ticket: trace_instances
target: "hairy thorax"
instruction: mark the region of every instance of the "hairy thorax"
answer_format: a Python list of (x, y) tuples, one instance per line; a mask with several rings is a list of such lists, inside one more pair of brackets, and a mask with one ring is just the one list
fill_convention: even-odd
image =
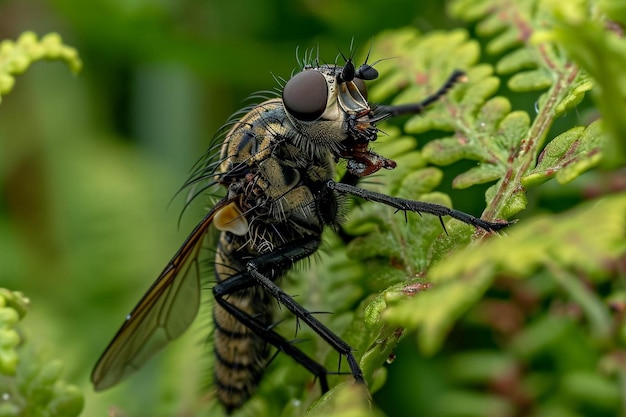
[(319, 195), (326, 181), (334, 177), (334, 161), (331, 151), (318, 144), (310, 144), (310, 149), (300, 146), (297, 131), (289, 120), (279, 99), (273, 99), (261, 104), (236, 123), (227, 135), (221, 151), (219, 182), (228, 188), (228, 198), (234, 198), (234, 207), (239, 213), (232, 216), (231, 224), (238, 227), (229, 230), (240, 238), (233, 237), (228, 244), (231, 250), (246, 248), (250, 255), (266, 253), (297, 238), (320, 234), (325, 223), (334, 223), (336, 218), (336, 201), (333, 195)]

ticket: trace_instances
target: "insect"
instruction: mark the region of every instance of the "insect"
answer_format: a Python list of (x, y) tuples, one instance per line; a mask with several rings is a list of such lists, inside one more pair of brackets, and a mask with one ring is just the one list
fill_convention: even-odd
[[(339, 228), (338, 206), (342, 196), (353, 196), (387, 205), (404, 212), (428, 213), (440, 217), (449, 216), (489, 232), (509, 226), (509, 222), (491, 222), (439, 205), (389, 196), (357, 187), (358, 180), (382, 169), (393, 169), (397, 163), (372, 151), (368, 145), (377, 138), (379, 121), (403, 114), (418, 114), (445, 95), (453, 86), (464, 78), (464, 72), (455, 71), (436, 93), (417, 103), (401, 105), (370, 105), (365, 82), (378, 78), (378, 71), (366, 61), (357, 68), (351, 58), (344, 58), (345, 65), (309, 63), (283, 85), (281, 95), (249, 108), (233, 121), (221, 139), (219, 156), (211, 149), (196, 168), (187, 185), (196, 186), (193, 197), (215, 187), (226, 189), (226, 193), (201, 220), (123, 324), (95, 366), (91, 379), (97, 391), (117, 384), (141, 366), (153, 354), (185, 331), (196, 316), (200, 301), (200, 251), (210, 226), (221, 232), (215, 251), (214, 267), (216, 282), (212, 289), (215, 302), (213, 313), (215, 332), (214, 341), (215, 361), (214, 382), (219, 400), (229, 412), (241, 407), (254, 392), (268, 361), (270, 345), (290, 356), (317, 377), (323, 393), (328, 391), (327, 370), (274, 330), (272, 305), (275, 300), (306, 324), (345, 359), (356, 382), (366, 383), (352, 348), (276, 284), (297, 262), (315, 253), (320, 246), (322, 233), (326, 226)], [(343, 160), (347, 170), (339, 181), (335, 181), (335, 167)]]

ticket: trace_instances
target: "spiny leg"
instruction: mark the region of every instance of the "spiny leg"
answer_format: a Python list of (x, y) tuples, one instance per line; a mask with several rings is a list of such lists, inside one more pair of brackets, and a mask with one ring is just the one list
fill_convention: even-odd
[(274, 346), (279, 350), (291, 357), (319, 379), (322, 393), (326, 393), (329, 389), (327, 378), (328, 370), (307, 355), (289, 341), (273, 330), (259, 322), (247, 313), (241, 310), (227, 301), (225, 297), (243, 288), (247, 288), (256, 285), (256, 281), (251, 278), (247, 273), (241, 273), (227, 279), (217, 284), (214, 288), (214, 295), (216, 291), (220, 294), (215, 296), (216, 301), (221, 307), (265, 342)]
[(497, 231), (515, 222), (489, 222), (460, 211), (452, 209), (448, 207), (437, 204), (389, 196), (372, 191), (367, 190), (354, 186), (329, 180), (325, 185), (330, 189), (342, 194), (347, 194), (356, 196), (367, 200), (381, 203), (405, 212), (409, 211), (419, 213), (426, 213), (434, 215), (441, 218), (446, 215), (489, 232)]
[(213, 288), (213, 294), (217, 299), (259, 283), (266, 291), (300, 320), (305, 323), (341, 355), (345, 356), (353, 376), (357, 382), (365, 383), (362, 372), (352, 352), (352, 347), (345, 342), (322, 323), (310, 312), (299, 304), (271, 280), (279, 276), (280, 272), (288, 270), (295, 262), (309, 256), (319, 248), (320, 242), (319, 237), (307, 237), (295, 241), (270, 253), (264, 254), (248, 261), (247, 266), (248, 270), (221, 282)]
[(310, 312), (303, 307), (266, 276), (258, 271), (259, 266), (255, 264), (256, 259), (248, 264), (248, 269), (250, 273), (266, 291), (274, 297), (300, 320), (307, 324), (310, 328), (330, 345), (334, 349), (341, 355), (345, 356), (355, 381), (361, 383), (365, 383), (362, 371), (357, 361), (352, 352), (353, 348), (349, 345), (322, 323)]
[[(408, 114), (416, 115), (422, 113), (425, 109), (445, 96), (457, 83), (464, 82), (466, 78), (466, 74), (460, 70), (455, 70), (448, 78), (444, 84), (433, 94), (427, 97), (423, 100), (417, 103), (410, 103), (403, 105), (381, 105), (377, 106), (375, 112), (377, 116), (374, 118), (380, 118), (380, 120), (401, 115)], [(349, 168), (343, 175), (339, 182), (351, 186), (356, 186), (362, 176), (355, 174)], [(339, 235), (344, 242), (349, 242), (352, 238), (344, 232), (342, 228), (339, 228)]]
[(452, 87), (458, 83), (466, 80), (466, 75), (463, 71), (455, 70), (441, 87), (433, 94), (418, 103), (410, 103), (402, 105), (391, 105), (379, 106), (377, 109), (377, 113), (381, 113), (388, 114), (392, 117), (407, 114), (419, 114), (423, 112), (425, 108), (437, 101), (447, 94)]

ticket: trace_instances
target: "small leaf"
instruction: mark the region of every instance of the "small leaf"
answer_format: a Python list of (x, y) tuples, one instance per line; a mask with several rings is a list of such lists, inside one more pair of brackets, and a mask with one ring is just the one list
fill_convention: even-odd
[(559, 116), (576, 107), (584, 98), (586, 93), (592, 89), (594, 85), (593, 81), (586, 75), (580, 75), (572, 85), (571, 89), (569, 89), (567, 94), (556, 107), (555, 113), (555, 117)]
[(430, 167), (411, 172), (404, 176), (401, 186), (396, 195), (403, 198), (414, 199), (429, 192), (434, 189), (440, 184), (443, 177), (442, 171), (434, 167)]
[(381, 417), (382, 415), (379, 411), (373, 410), (370, 406), (369, 394), (365, 385), (350, 382), (340, 384), (331, 389), (327, 394), (322, 397), (306, 412), (305, 417)]
[(548, 143), (539, 157), (537, 166), (522, 179), (522, 184), (526, 187), (535, 186), (555, 176), (559, 182), (563, 184), (571, 181), (587, 170), (599, 163), (601, 159), (602, 134), (600, 122), (595, 122), (586, 128), (582, 127), (575, 127), (563, 133)]
[(485, 127), (499, 124), (502, 119), (511, 111), (511, 104), (507, 98), (499, 96), (498, 97), (494, 97), (486, 101), (481, 107), (476, 119), (477, 126), (478, 130)]
[(504, 151), (504, 155), (511, 154), (519, 146), (526, 136), (530, 127), (530, 118), (527, 112), (521, 111), (515, 111), (508, 114), (499, 126), (499, 135), (495, 138), (501, 150)]
[(509, 28), (497, 36), (487, 44), (486, 50), (489, 54), (494, 55), (499, 55), (507, 50), (519, 45), (521, 43), (518, 31), (512, 28)]
[(535, 70), (525, 71), (520, 73), (516, 73), (508, 82), (508, 87), (513, 91), (522, 92), (542, 90), (550, 87), (554, 81), (549, 72), (542, 69), (537, 69)]
[[(526, 197), (525, 190), (521, 188), (514, 190), (509, 194), (508, 194), (503, 202), (493, 216), (497, 218), (511, 218), (526, 208), (528, 202)], [(497, 198), (497, 194), (500, 190), (502, 179), (486, 190), (485, 197), (487, 203), (493, 201)]]
[(472, 147), (466, 146), (466, 139), (461, 137), (449, 137), (432, 141), (425, 145), (422, 151), (423, 156), (429, 161), (438, 165), (448, 165), (465, 158), (466, 159), (470, 159), (479, 160), (481, 155), (477, 153), (472, 153), (476, 150)]
[(30, 300), (19, 291), (11, 291), (4, 288), (0, 288), (0, 307), (8, 307), (16, 311), (21, 320), (26, 314), (29, 308), (30, 304)]
[(454, 179), (452, 184), (454, 188), (459, 189), (467, 188), (473, 185), (495, 181), (502, 177), (502, 170), (493, 165), (487, 165), (485, 164), (472, 168), (464, 173), (459, 175)]
[(380, 326), (380, 332), (375, 336), (374, 341), (371, 345), (369, 345), (361, 357), (360, 364), (366, 380), (370, 381), (376, 377), (375, 375), (377, 370), (381, 369), (381, 364), (385, 363), (393, 352), (397, 345), (399, 340), (403, 333), (401, 329), (397, 329), (387, 326)]
[(498, 74), (509, 74), (517, 72), (524, 69), (536, 68), (539, 61), (536, 48), (526, 47), (521, 48), (517, 49), (510, 52), (501, 58), (496, 65), (496, 70)]
[(497, 91), (500, 86), (500, 79), (492, 75), (492, 68), (488, 66), (488, 71), (485, 65), (479, 67), (480, 71), (471, 70), (468, 75), (469, 83), (461, 102), (461, 106), (465, 111), (465, 115), (470, 116), (476, 113), (479, 108), (483, 106), (484, 102), (492, 96)]
[(488, 0), (458, 0), (450, 3), (448, 6), (448, 10), (451, 16), (458, 19), (463, 19), (472, 22), (477, 20), (488, 14), (492, 7), (492, 3)]
[(493, 36), (503, 32), (508, 27), (506, 20), (502, 18), (496, 14), (491, 14), (487, 12), (481, 17), (485, 16), (486, 18), (481, 21), (478, 25), (476, 29), (480, 36), (487, 37)]

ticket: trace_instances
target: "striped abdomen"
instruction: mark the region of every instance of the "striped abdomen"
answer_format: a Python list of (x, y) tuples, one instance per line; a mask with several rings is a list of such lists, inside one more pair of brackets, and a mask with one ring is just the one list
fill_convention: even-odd
[[(215, 331), (214, 336), (214, 349), (215, 357), (214, 380), (219, 400), (229, 413), (242, 406), (247, 399), (254, 393), (267, 363), (268, 353), (268, 345), (245, 326), (228, 313), (220, 305), (215, 305), (213, 314)], [(253, 288), (232, 294), (225, 297), (226, 301), (268, 327), (272, 324), (271, 300), (261, 288)], [(245, 269), (245, 265), (233, 257), (229, 250), (225, 250), (225, 237), (223, 232), (216, 255), (215, 271), (217, 280), (221, 281)]]

